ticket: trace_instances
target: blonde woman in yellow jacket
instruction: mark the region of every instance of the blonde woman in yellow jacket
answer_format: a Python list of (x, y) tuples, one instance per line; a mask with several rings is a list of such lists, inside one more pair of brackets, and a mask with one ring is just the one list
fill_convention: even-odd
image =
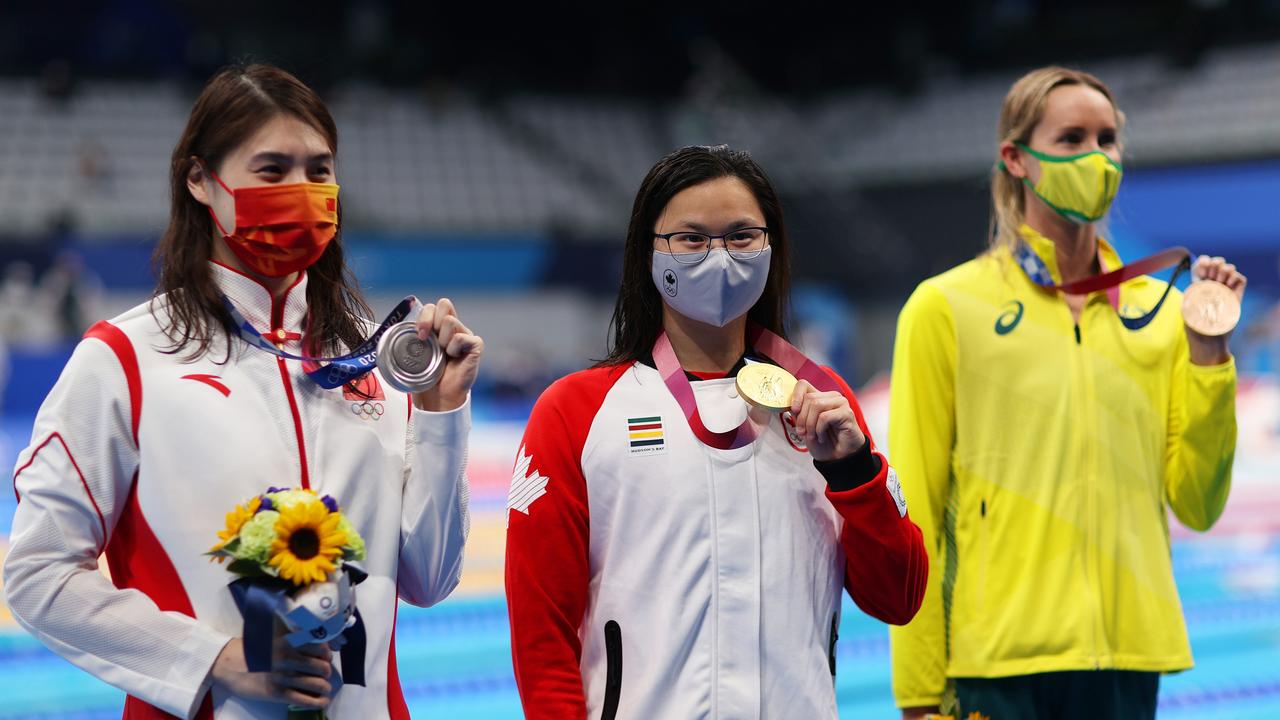
[[(1154, 718), (1159, 674), (1193, 666), (1170, 558), (1167, 509), (1191, 529), (1206, 530), (1217, 520), (1227, 499), (1236, 438), (1234, 411), (1236, 372), (1225, 337), (1204, 337), (1184, 326), (1177, 289), (1159, 309), (1167, 283), (1141, 275), (1112, 290), (1072, 296), (1053, 287), (1115, 269), (1123, 263), (1097, 229), (1119, 185), (1123, 118), (1107, 85), (1086, 73), (1050, 66), (1018, 79), (1005, 99), (999, 123), (999, 162), (993, 172), (993, 242), (986, 254), (920, 284), (900, 314), (894, 357), (890, 412), (890, 454), (930, 553), (930, 576), (923, 608), (908, 626), (891, 629), (895, 698), (906, 719), (942, 710), (964, 718), (975, 711), (994, 720), (1033, 718)], [(1193, 280), (1222, 282), (1242, 298), (1246, 279), (1222, 258), (1200, 257), (1192, 267)], [(1157, 311), (1145, 327), (1130, 330), (1122, 320)]]

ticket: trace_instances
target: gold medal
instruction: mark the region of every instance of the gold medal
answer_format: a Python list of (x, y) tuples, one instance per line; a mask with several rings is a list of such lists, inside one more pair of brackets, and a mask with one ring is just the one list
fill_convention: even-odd
[(749, 363), (738, 372), (736, 379), (737, 389), (742, 398), (753, 406), (776, 412), (789, 410), (797, 382), (796, 378), (783, 368), (768, 363)]
[(1185, 324), (1198, 334), (1210, 337), (1225, 335), (1235, 328), (1240, 318), (1241, 310), (1239, 301), (1234, 292), (1225, 285), (1215, 281), (1200, 281), (1190, 284), (1183, 297), (1182, 310)]

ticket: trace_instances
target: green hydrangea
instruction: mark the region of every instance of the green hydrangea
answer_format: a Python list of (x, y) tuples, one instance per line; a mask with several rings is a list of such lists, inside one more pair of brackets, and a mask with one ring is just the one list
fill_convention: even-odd
[(341, 516), (336, 529), (346, 534), (346, 541), (344, 545), (345, 553), (348, 559), (356, 561), (364, 561), (366, 554), (366, 547), (362, 538), (356, 530), (349, 522), (345, 516)]
[(295, 489), (282, 491), (268, 495), (271, 500), (273, 506), (277, 509), (301, 503), (314, 502), (319, 500), (318, 496), (312, 492), (307, 490), (299, 490)]
[(266, 563), (269, 557), (269, 549), (277, 536), (275, 525), (280, 513), (272, 510), (265, 510), (258, 513), (242, 527), (239, 536), (240, 542), (235, 555), (238, 559), (248, 560), (260, 563)]

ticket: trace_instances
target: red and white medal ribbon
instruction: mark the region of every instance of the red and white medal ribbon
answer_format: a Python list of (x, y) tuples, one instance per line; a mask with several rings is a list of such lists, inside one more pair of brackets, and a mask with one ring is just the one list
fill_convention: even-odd
[[(731, 430), (719, 432), (710, 430), (704, 425), (699, 413), (693, 388), (675, 354), (665, 330), (658, 337), (652, 352), (656, 367), (668, 389), (681, 408), (691, 429), (699, 440), (710, 447), (722, 450), (739, 448), (753, 443), (761, 430), (749, 415), (741, 424)], [(770, 359), (799, 379), (807, 380), (818, 391), (840, 391), (839, 386), (832, 377), (795, 347), (776, 334), (755, 323), (748, 323), (746, 342), (749, 347)]]

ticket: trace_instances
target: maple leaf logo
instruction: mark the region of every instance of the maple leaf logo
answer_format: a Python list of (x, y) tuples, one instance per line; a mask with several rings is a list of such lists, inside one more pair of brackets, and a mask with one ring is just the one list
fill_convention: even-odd
[(508, 500), (508, 525), (510, 516), (510, 511), (514, 510), (528, 515), (530, 505), (537, 499), (546, 494), (546, 489), (549, 479), (530, 467), (532, 459), (531, 454), (526, 453), (525, 446), (521, 446), (513, 473)]

